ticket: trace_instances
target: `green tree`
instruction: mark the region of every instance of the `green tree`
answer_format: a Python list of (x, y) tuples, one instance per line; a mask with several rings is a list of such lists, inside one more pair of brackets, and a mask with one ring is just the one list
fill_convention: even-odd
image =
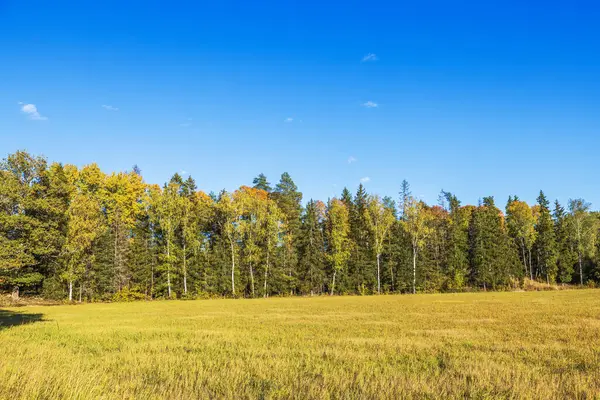
[(301, 223), (302, 203), (302, 194), (288, 173), (284, 172), (274, 190), (270, 195), (275, 201), (281, 211), (284, 218), (285, 231), (282, 246), (280, 247), (282, 258), (283, 269), (287, 271), (288, 291), (293, 294), (296, 289), (297, 283), (295, 275), (295, 270), (297, 266), (297, 255), (298, 239)]
[(386, 240), (395, 221), (395, 217), (392, 210), (388, 207), (385, 207), (379, 196), (370, 196), (367, 201), (366, 218), (367, 224), (371, 234), (374, 243), (373, 248), (376, 257), (377, 267), (377, 292), (381, 294), (381, 273), (380, 260), (384, 245), (385, 240)]
[(301, 232), (299, 240), (299, 261), (302, 272), (302, 281), (305, 288), (304, 292), (313, 295), (315, 292), (322, 293), (325, 280), (325, 233), (326, 207), (324, 203), (319, 201), (310, 200), (307, 204), (302, 217), (302, 221)]
[(534, 246), (537, 257), (537, 266), (545, 272), (547, 283), (556, 281), (558, 270), (557, 259), (558, 261), (558, 254), (554, 224), (549, 207), (551, 205), (541, 190), (537, 202), (539, 213), (535, 227), (536, 234), (536, 238)]
[(272, 192), (272, 188), (269, 183), (266, 176), (262, 173), (260, 173), (253, 181), (253, 188), (256, 189), (262, 190), (268, 193)]
[(57, 163), (48, 171), (46, 159), (39, 157), (35, 157), (23, 151), (19, 151), (9, 156), (0, 164), (0, 287), (13, 288), (17, 297), (21, 287), (34, 291), (39, 289), (45, 277), (55, 270), (66, 233), (66, 220), (65, 215), (68, 204), (68, 194), (66, 178), (62, 166)]
[(477, 207), (473, 212), (469, 229), (471, 268), (473, 282), (487, 290), (489, 285), (494, 289), (499, 285), (508, 285), (517, 275), (518, 256), (514, 242), (509, 236), (504, 218), (501, 211), (495, 205), (493, 197), (485, 197), (481, 206)]
[(577, 260), (579, 268), (579, 272), (580, 284), (583, 285), (584, 281), (584, 276), (583, 263), (585, 257), (593, 257), (595, 250), (595, 241), (597, 236), (598, 224), (597, 218), (589, 212), (591, 204), (582, 199), (570, 199), (569, 202), (568, 228), (571, 236), (574, 242), (577, 254)]

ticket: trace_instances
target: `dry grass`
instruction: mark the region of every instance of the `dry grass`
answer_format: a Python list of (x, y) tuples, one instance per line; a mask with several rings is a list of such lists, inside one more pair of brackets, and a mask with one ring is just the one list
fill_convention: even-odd
[(600, 291), (593, 290), (547, 292), (454, 294), (366, 297), (298, 298), (258, 300), (223, 300), (104, 304), (46, 307), (32, 306), (0, 311), (0, 342), (3, 348), (0, 363), (0, 398), (23, 399), (95, 399), (130, 398), (149, 399), (228, 398), (558, 398), (600, 398)]

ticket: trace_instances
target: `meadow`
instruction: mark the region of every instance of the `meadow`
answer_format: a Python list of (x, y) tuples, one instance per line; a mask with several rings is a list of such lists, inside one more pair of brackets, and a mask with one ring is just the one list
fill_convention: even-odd
[(392, 296), (296, 298), (233, 300), (165, 301), (3, 308), (0, 312), (0, 399), (77, 399), (304, 398), (324, 399), (333, 398), (586, 398), (600, 398), (600, 290), (575, 290), (550, 292), (437, 294)]

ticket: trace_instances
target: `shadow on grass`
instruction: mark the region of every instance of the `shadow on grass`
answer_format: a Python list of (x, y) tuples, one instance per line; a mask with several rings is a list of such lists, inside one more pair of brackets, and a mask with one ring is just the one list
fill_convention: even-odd
[(43, 321), (43, 314), (39, 313), (32, 313), (18, 312), (0, 309), (0, 331), (11, 327), (16, 326), (34, 323)]

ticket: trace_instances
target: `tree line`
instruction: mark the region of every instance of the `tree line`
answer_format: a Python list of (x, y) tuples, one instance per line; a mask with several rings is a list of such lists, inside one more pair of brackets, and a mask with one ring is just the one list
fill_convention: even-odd
[(309, 200), (303, 205), (303, 196), (287, 172), (273, 187), (262, 173), (248, 186), (243, 186), (231, 193), (224, 190), (217, 194), (201, 192), (192, 177), (184, 179), (177, 173), (163, 186), (145, 183), (137, 166), (130, 171), (106, 174), (94, 163), (80, 168), (60, 163), (49, 164), (45, 158), (18, 151), (0, 163), (0, 290), (59, 299), (86, 301), (147, 298), (190, 298), (214, 296), (258, 297), (293, 295), (404, 293), (475, 290), (499, 290), (519, 287), (525, 278), (550, 284), (584, 284), (600, 280), (599, 217), (583, 199), (571, 199), (564, 207), (557, 200), (552, 205), (541, 190), (534, 206), (510, 195), (503, 213), (492, 197), (485, 197), (476, 205), (463, 205), (453, 193), (442, 191), (437, 205), (429, 205), (411, 195), (409, 184), (403, 180), (397, 200), (368, 193), (362, 184), (354, 194), (345, 188), (339, 197), (327, 201)]

